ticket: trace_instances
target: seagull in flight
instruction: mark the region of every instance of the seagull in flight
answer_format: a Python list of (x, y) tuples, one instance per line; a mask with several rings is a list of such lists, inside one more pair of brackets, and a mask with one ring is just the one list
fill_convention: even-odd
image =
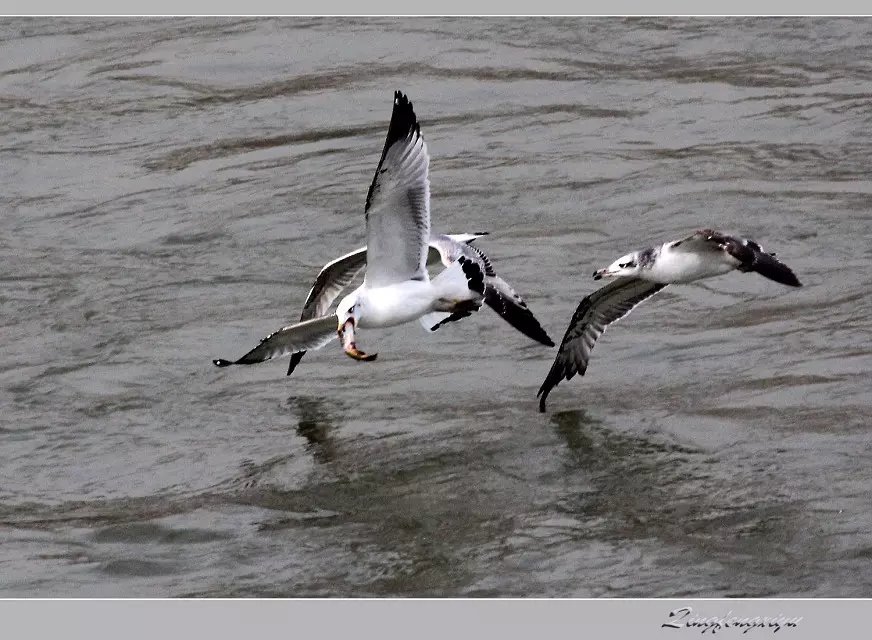
[[(521, 296), (504, 280), (496, 274), (489, 258), (472, 242), (489, 233), (480, 231), (475, 233), (447, 234), (431, 233), (429, 243), (427, 265), (440, 263), (449, 268), (461, 255), (477, 263), (484, 272), (484, 302), (516, 329), (533, 340), (552, 347), (554, 343), (529, 309)], [(365, 267), (367, 247), (363, 246), (331, 261), (322, 268), (315, 280), (304, 303), (300, 319), (304, 321), (326, 314), (334, 301)], [(427, 331), (435, 331), (448, 322), (460, 319), (446, 312), (431, 312), (418, 319)], [(291, 375), (304, 356), (305, 350), (291, 354), (287, 375)]]
[[(367, 245), (328, 263), (320, 272), (305, 302), (300, 322), (282, 328), (266, 337), (254, 348), (237, 360), (216, 359), (212, 362), (219, 367), (257, 363), (291, 353), (290, 375), (306, 351), (322, 348), (338, 336), (346, 354), (359, 361), (373, 361), (377, 354), (367, 354), (357, 347), (355, 337), (356, 328), (391, 327), (417, 319), (429, 330), (436, 330), (444, 324), (468, 316), (486, 302), (512, 325), (535, 340), (550, 346), (554, 344), (518, 294), (495, 273), (486, 255), (469, 243), (484, 234), (461, 234), (454, 236), (430, 233), (429, 156), (412, 105), (406, 96), (398, 91), (394, 95), (393, 110), (383, 152), (367, 195), (365, 210)], [(328, 313), (330, 306), (363, 268), (365, 272), (363, 284), (342, 299), (334, 313)], [(435, 249), (446, 268), (431, 280), (427, 268), (430, 251)]]
[(685, 283), (720, 275), (736, 270), (743, 272), (755, 272), (771, 280), (792, 287), (802, 286), (793, 271), (754, 241), (705, 228), (688, 237), (630, 253), (620, 258), (607, 267), (594, 272), (593, 279), (614, 278), (612, 282), (587, 296), (580, 302), (571, 319), (553, 364), (538, 392), (540, 411), (545, 412), (547, 398), (552, 389), (564, 379), (569, 380), (577, 374), (584, 375), (595, 343), (608, 326), (626, 316), (638, 305), (664, 289), (667, 285)]

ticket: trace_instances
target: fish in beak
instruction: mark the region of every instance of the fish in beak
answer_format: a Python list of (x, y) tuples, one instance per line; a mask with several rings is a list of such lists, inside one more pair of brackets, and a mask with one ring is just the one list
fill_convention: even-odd
[(357, 348), (354, 338), (354, 318), (348, 318), (344, 323), (339, 325), (338, 330), (338, 334), (344, 350), (347, 355), (355, 360), (364, 361), (372, 361), (376, 359), (377, 354), (367, 354)]

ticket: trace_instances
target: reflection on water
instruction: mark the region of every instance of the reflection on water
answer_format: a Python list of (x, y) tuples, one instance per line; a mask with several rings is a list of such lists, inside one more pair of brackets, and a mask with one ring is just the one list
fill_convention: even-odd
[[(3, 326), (0, 374), (0, 555), (2, 596), (350, 595), (591, 596), (869, 596), (872, 588), (872, 450), (867, 433), (870, 399), (869, 196), (868, 159), (872, 153), (868, 109), (872, 20), (472, 19), (29, 19), (0, 23), (0, 179)], [(286, 362), (218, 371), (210, 357), (237, 350), (291, 320), (321, 264), (363, 243), (363, 203), (381, 147), (395, 87), (411, 95), (430, 149), (434, 229), (490, 232), (481, 245), (553, 335), (559, 335), (580, 298), (594, 289), (588, 273), (629, 250), (710, 226), (746, 235), (778, 250), (807, 286), (791, 293), (740, 273), (669, 290), (599, 342), (591, 371), (563, 387), (545, 416), (536, 411), (535, 394), (554, 352), (529, 343), (485, 310), (435, 335), (410, 326), (365, 334), (383, 356), (365, 366), (329, 349), (310, 354), (292, 378), (284, 376)]]
[[(290, 406), (295, 406), (299, 417), (296, 432), (307, 441), (306, 449), (311, 452), (316, 461), (323, 464), (332, 461), (336, 454), (336, 443), (332, 433), (336, 429), (330, 412), (326, 409), (328, 405), (326, 400), (318, 397), (307, 397), (291, 396), (286, 403)], [(334, 413), (337, 408), (334, 402), (332, 406)]]
[(630, 539), (655, 537), (669, 543), (679, 542), (686, 547), (716, 547), (719, 553), (729, 544), (731, 552), (746, 557), (751, 554), (758, 561), (768, 556), (796, 532), (794, 505), (772, 494), (751, 498), (738, 495), (730, 485), (742, 474), (740, 469), (734, 469), (735, 477), (719, 477), (715, 457), (704, 452), (667, 441), (659, 434), (638, 435), (614, 430), (592, 420), (582, 411), (564, 411), (552, 416), (556, 431), (566, 442), (569, 455), (566, 464), (567, 470), (581, 472), (591, 485), (589, 490), (561, 502), (561, 510), (586, 519), (597, 519), (599, 525), (585, 529), (584, 535), (601, 539)]

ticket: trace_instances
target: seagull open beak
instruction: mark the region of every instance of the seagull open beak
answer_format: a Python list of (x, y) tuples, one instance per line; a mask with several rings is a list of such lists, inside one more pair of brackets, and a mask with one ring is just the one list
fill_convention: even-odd
[(614, 274), (612, 274), (606, 269), (600, 269), (593, 273), (593, 280), (599, 280), (605, 277), (609, 277)]
[(354, 338), (354, 318), (350, 318), (338, 326), (338, 334), (344, 350), (347, 355), (355, 360), (364, 361), (372, 361), (376, 359), (377, 354), (367, 354), (357, 348)]

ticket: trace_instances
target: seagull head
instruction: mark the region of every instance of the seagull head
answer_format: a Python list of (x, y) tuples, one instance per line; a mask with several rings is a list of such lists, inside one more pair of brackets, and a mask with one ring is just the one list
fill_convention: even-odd
[(639, 252), (633, 252), (623, 256), (607, 267), (594, 272), (593, 277), (596, 280), (606, 277), (637, 276), (641, 270)]
[(354, 331), (360, 319), (362, 305), (364, 302), (356, 291), (344, 297), (337, 307), (336, 314), (338, 321), (338, 326), (337, 330), (340, 341), (346, 354), (353, 359), (363, 361), (374, 361), (378, 354), (367, 354), (357, 348), (355, 341)]

